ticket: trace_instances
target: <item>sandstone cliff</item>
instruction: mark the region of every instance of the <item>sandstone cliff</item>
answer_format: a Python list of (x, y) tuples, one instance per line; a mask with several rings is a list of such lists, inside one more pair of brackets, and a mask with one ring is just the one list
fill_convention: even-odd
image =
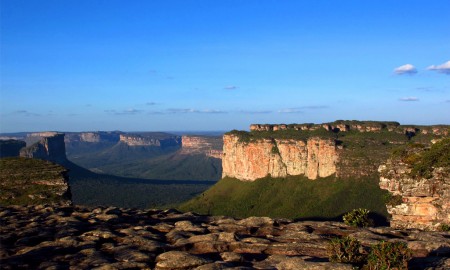
[(240, 141), (240, 136), (229, 134), (223, 137), (224, 140), (222, 165), (223, 169), (223, 177), (233, 177), (242, 180), (252, 181), (269, 175), (273, 177), (284, 177), (290, 175), (304, 175), (310, 179), (316, 179), (319, 177), (326, 177), (336, 173), (336, 164), (339, 158), (335, 141), (330, 139), (323, 139), (314, 137), (306, 140), (280, 139), (263, 139), (247, 142)]
[[(397, 156), (390, 159), (384, 164), (379, 167), (380, 177), (380, 187), (387, 190), (393, 194), (397, 200), (389, 202), (387, 206), (388, 212), (392, 215), (391, 226), (398, 228), (414, 228), (434, 230), (439, 230), (441, 226), (450, 224), (450, 139), (446, 139), (429, 149), (420, 149), (414, 148), (406, 150), (401, 156)], [(423, 174), (423, 170), (415, 173), (418, 162), (423, 164), (427, 161), (421, 160), (434, 151), (437, 147), (442, 147), (440, 151), (435, 153), (432, 162), (441, 159), (446, 161), (435, 167), (431, 162), (423, 168), (430, 171)]]
[(121, 142), (129, 146), (154, 146), (161, 147), (180, 146), (181, 140), (179, 136), (172, 135), (162, 136), (149, 135), (131, 134), (120, 134), (120, 142)]
[(182, 147), (181, 154), (189, 155), (194, 154), (203, 154), (207, 156), (219, 159), (223, 158), (222, 157), (222, 151), (223, 143), (222, 138), (218, 137), (204, 136), (190, 136), (184, 135), (181, 140)]
[(35, 137), (40, 137), (39, 141), (28, 147), (24, 148), (20, 151), (20, 156), (23, 157), (34, 158), (52, 161), (61, 164), (67, 161), (65, 150), (64, 135), (63, 133), (58, 133), (51, 132), (47, 133), (39, 133), (39, 136), (32, 136)]

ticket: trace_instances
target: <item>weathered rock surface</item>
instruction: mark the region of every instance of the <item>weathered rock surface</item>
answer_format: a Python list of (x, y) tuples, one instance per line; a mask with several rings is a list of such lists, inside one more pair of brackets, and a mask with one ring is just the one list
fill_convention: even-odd
[(182, 138), (182, 147), (181, 154), (202, 154), (206, 155), (210, 157), (221, 159), (222, 155), (223, 142), (221, 137), (205, 136), (191, 136), (184, 135)]
[(361, 229), (350, 227), (338, 222), (316, 222), (310, 221), (294, 222), (290, 220), (255, 217), (239, 220), (227, 217), (213, 216), (202, 216), (191, 213), (183, 213), (173, 210), (143, 210), (99, 207), (95, 208), (76, 207), (66, 207), (55, 205), (39, 205), (35, 206), (20, 206), (0, 207), (0, 269), (268, 269), (352, 269), (351, 265), (328, 262), (327, 246), (331, 237), (350, 236), (359, 239), (365, 248), (382, 240), (406, 242), (413, 253), (414, 258), (409, 263), (410, 269), (446, 269), (450, 264), (450, 238), (448, 233), (438, 232), (425, 232), (417, 230), (400, 230), (384, 227)]
[(380, 176), (380, 187), (387, 190), (396, 196), (400, 196), (402, 201), (395, 205), (387, 205), (388, 212), (392, 215), (391, 226), (398, 228), (415, 228), (431, 230), (439, 230), (441, 226), (450, 224), (450, 176), (445, 168), (435, 168), (430, 178), (421, 177), (417, 178), (410, 175), (412, 167), (398, 159), (394, 159), (387, 162), (379, 167)]
[(230, 134), (223, 137), (224, 143), (224, 152), (222, 161), (223, 173), (223, 177), (233, 177), (242, 180), (252, 181), (269, 175), (273, 177), (284, 177), (290, 175), (304, 175), (310, 179), (329, 176), (336, 173), (336, 164), (339, 158), (336, 144), (334, 140), (312, 137), (305, 141), (301, 140), (285, 139), (260, 139), (255, 141), (245, 142), (240, 141), (239, 137), (235, 135)]

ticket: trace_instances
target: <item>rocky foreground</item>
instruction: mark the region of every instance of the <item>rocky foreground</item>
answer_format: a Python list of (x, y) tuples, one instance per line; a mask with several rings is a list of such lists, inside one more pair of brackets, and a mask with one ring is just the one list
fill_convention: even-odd
[(406, 241), (413, 254), (413, 258), (409, 263), (409, 269), (450, 269), (450, 234), (443, 232), (427, 232), (416, 230), (398, 230), (387, 227), (382, 227), (362, 229), (350, 227), (338, 222), (321, 222), (307, 221), (295, 222), (284, 219), (273, 219), (265, 217), (252, 217), (241, 220), (222, 216), (202, 216), (191, 213), (182, 213), (175, 210), (148, 210), (109, 208), (102, 207), (90, 208), (75, 206), (37, 205), (0, 207), (0, 269), (352, 269), (351, 265), (328, 262), (327, 246), (332, 237), (349, 236), (359, 239), (366, 249), (382, 240), (391, 241)]

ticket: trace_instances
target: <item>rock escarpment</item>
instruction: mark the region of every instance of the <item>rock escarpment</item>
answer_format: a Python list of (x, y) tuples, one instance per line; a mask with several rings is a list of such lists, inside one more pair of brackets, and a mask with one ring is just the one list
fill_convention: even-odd
[(175, 146), (179, 146), (181, 142), (181, 138), (179, 136), (169, 135), (164, 137), (151, 135), (129, 134), (121, 134), (120, 137), (120, 142), (121, 142), (129, 146), (155, 146), (164, 148), (165, 147)]
[(223, 173), (223, 177), (233, 177), (242, 180), (252, 181), (269, 175), (273, 177), (284, 177), (290, 175), (304, 175), (310, 179), (316, 179), (319, 177), (326, 177), (336, 173), (336, 164), (339, 158), (335, 141), (330, 139), (325, 139), (313, 137), (306, 140), (284, 139), (261, 139), (247, 142), (241, 141), (239, 136), (231, 134), (223, 136), (224, 144), (223, 148), (224, 152), (222, 161)]
[(71, 205), (71, 194), (68, 182), (68, 171), (63, 167), (48, 161), (26, 158), (17, 158), (4, 158), (0, 159), (0, 205), (27, 204), (58, 203), (64, 205)]
[[(387, 206), (388, 212), (392, 215), (391, 226), (398, 228), (415, 228), (431, 230), (439, 230), (444, 225), (450, 225), (450, 139), (445, 139), (428, 149), (415, 148), (406, 150), (402, 155), (391, 158), (384, 164), (379, 167), (380, 175), (380, 187), (389, 191), (397, 199), (391, 201)], [(427, 164), (424, 169), (430, 171), (426, 173), (422, 171), (416, 172), (417, 166), (421, 163), (426, 163), (428, 158), (432, 158), (431, 162), (441, 159), (447, 161), (436, 166), (432, 163)], [(437, 147), (440, 147), (440, 152), (433, 153)]]
[(351, 264), (329, 263), (327, 248), (330, 238), (347, 236), (358, 239), (366, 251), (372, 245), (384, 241), (404, 241), (412, 251), (413, 257), (407, 265), (412, 269), (448, 269), (450, 265), (450, 240), (446, 233), (411, 230), (402, 231), (384, 227), (362, 229), (350, 227), (338, 222), (319, 222), (309, 221), (295, 222), (285, 219), (273, 219), (265, 217), (252, 217), (241, 219), (219, 216), (202, 216), (191, 213), (183, 213), (173, 210), (142, 210), (107, 207), (87, 208), (78, 206), (72, 207), (62, 207), (54, 205), (39, 205), (35, 206), (22, 206), (0, 207), (0, 215), (2, 222), (0, 229), (0, 269), (156, 269), (160, 270), (217, 269), (347, 269), (353, 269)]
[(222, 157), (222, 152), (223, 142), (221, 137), (203, 136), (191, 136), (183, 135), (181, 141), (182, 147), (181, 154), (185, 154), (189, 155), (194, 154), (203, 154), (207, 156), (219, 159), (223, 158)]
[(49, 132), (47, 133), (39, 133), (39, 136), (31, 136), (34, 137), (40, 137), (39, 141), (30, 146), (25, 148), (20, 151), (20, 156), (23, 157), (40, 159), (52, 161), (61, 164), (65, 163), (67, 160), (65, 151), (64, 134), (60, 133)]
[(65, 140), (66, 144), (69, 143), (85, 142), (88, 143), (117, 142), (119, 141), (119, 136), (124, 133), (123, 132), (117, 131), (113, 131), (109, 132), (105, 131), (100, 131), (96, 132), (78, 132), (66, 133)]

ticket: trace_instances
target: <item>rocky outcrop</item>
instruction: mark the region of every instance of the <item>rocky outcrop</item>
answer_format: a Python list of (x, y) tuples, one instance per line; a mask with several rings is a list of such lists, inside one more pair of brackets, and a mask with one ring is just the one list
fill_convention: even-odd
[(304, 175), (310, 179), (316, 179), (319, 177), (326, 177), (336, 173), (336, 164), (338, 160), (337, 146), (334, 140), (314, 137), (310, 138), (305, 141), (301, 140), (285, 139), (262, 139), (246, 142), (241, 141), (239, 136), (228, 134), (223, 137), (224, 143), (223, 150), (224, 152), (222, 161), (223, 173), (223, 177), (233, 177), (242, 180), (252, 181), (269, 175), (273, 177), (285, 177), (289, 175)]
[(203, 136), (190, 136), (184, 135), (181, 140), (182, 148), (181, 154), (191, 155), (194, 154), (203, 154), (207, 156), (219, 159), (223, 158), (222, 157), (222, 152), (223, 142), (221, 137)]
[[(397, 157), (390, 159), (384, 164), (379, 167), (380, 177), (380, 187), (389, 191), (397, 200), (393, 200), (387, 204), (388, 213), (392, 215), (391, 226), (397, 228), (416, 228), (430, 230), (439, 230), (441, 226), (450, 224), (450, 168), (441, 167), (431, 168), (431, 173), (426, 176), (418, 176), (412, 174), (412, 165)], [(418, 153), (408, 153), (410, 158), (416, 156)]]
[(448, 136), (449, 134), (450, 127), (446, 125), (424, 126), (405, 126), (401, 125), (397, 122), (364, 121), (349, 121), (339, 120), (334, 122), (321, 124), (314, 124), (310, 123), (302, 124), (254, 124), (250, 125), (250, 131), (279, 131), (286, 130), (309, 131), (324, 129), (331, 132), (346, 132), (350, 131), (367, 132), (376, 132), (387, 131), (405, 134), (412, 136), (418, 133), (425, 134), (431, 134), (441, 136)]
[(26, 143), (23, 141), (22, 141), (10, 139), (6, 140), (0, 140), (0, 158), (3, 157), (15, 157), (20, 155), (20, 150), (26, 146)]
[(96, 132), (76, 132), (66, 133), (65, 140), (66, 143), (92, 143), (113, 142), (118, 142), (119, 140), (119, 136), (124, 132), (116, 131), (109, 132), (103, 131), (100, 131)]
[(352, 265), (329, 262), (327, 248), (331, 238), (348, 236), (360, 240), (365, 253), (373, 245), (383, 241), (404, 241), (412, 251), (413, 258), (408, 263), (409, 269), (448, 269), (450, 265), (450, 240), (447, 233), (429, 232), (414, 230), (401, 231), (385, 227), (359, 229), (337, 222), (293, 221), (285, 219), (273, 219), (265, 217), (252, 217), (241, 219), (219, 216), (202, 216), (191, 213), (182, 213), (175, 210), (142, 210), (107, 207), (87, 208), (78, 206), (72, 207), (63, 207), (55, 205), (39, 205), (35, 206), (20, 206), (0, 207), (0, 216), (2, 224), (0, 228), (0, 269), (6, 269), (170, 269), (175, 270), (204, 269), (354, 269)]
[(125, 144), (129, 146), (153, 146), (162, 147), (179, 146), (181, 142), (181, 140), (179, 136), (174, 136), (174, 135), (161, 138), (150, 135), (146, 136), (147, 135), (131, 134), (121, 134), (120, 137), (120, 142)]
[(32, 136), (41, 138), (39, 141), (28, 147), (24, 148), (20, 151), (20, 157), (34, 158), (52, 161), (57, 163), (62, 164), (67, 161), (65, 150), (64, 134), (62, 133), (47, 132), (49, 133), (39, 133), (39, 136)]
[(48, 161), (33, 159), (15, 157), (17, 158), (6, 158), (0, 159), (0, 205), (21, 204), (31, 204), (58, 203), (62, 205), (71, 205), (71, 194), (68, 182), (68, 171), (63, 167)]

